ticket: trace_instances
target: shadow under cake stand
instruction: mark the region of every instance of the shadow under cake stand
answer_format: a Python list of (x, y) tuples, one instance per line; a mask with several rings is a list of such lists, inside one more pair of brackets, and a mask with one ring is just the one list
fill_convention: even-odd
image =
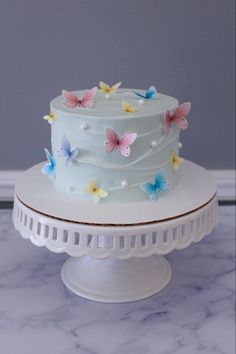
[(157, 202), (150, 201), (122, 204), (97, 204), (87, 201), (80, 201), (75, 195), (56, 190), (50, 180), (41, 174), (42, 163), (34, 166), (22, 174), (16, 185), (13, 214), (14, 225), (23, 238), (30, 239), (35, 246), (46, 246), (50, 251), (58, 253), (65, 252), (71, 257), (62, 266), (61, 277), (66, 287), (76, 294), (89, 299), (102, 302), (117, 303), (139, 300), (155, 294), (167, 285), (171, 277), (171, 267), (163, 256), (175, 249), (182, 249), (188, 246), (193, 242), (197, 242), (212, 231), (218, 220), (218, 207), (215, 182), (205, 169), (189, 161), (185, 161), (180, 170), (180, 180), (178, 186), (169, 193), (163, 194)]

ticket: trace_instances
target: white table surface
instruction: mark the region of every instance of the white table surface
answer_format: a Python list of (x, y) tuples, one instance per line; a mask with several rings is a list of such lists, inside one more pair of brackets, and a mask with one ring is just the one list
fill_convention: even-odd
[(163, 291), (148, 299), (134, 303), (120, 304), (106, 304), (91, 302), (75, 296), (66, 289), (60, 280), (60, 269), (68, 255), (62, 254), (55, 254), (44, 248), (35, 247), (28, 241), (23, 240), (15, 230), (11, 221), (11, 210), (0, 210), (0, 354), (7, 354), (196, 354), (234, 354), (234, 291), (235, 287), (234, 278), (234, 226), (234, 207), (221, 207), (221, 221), (214, 231), (201, 242), (181, 251), (175, 251), (167, 256), (174, 270), (171, 282)]

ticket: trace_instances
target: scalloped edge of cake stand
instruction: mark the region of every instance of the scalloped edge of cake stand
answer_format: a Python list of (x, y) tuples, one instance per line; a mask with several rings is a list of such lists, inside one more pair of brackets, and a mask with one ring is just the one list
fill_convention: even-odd
[(87, 225), (60, 220), (43, 215), (33, 210), (26, 206), (15, 196), (13, 214), (13, 220), (15, 227), (20, 233), (23, 238), (28, 239), (37, 246), (45, 246), (53, 252), (59, 253), (64, 252), (73, 257), (88, 256), (101, 259), (102, 258), (110, 257), (118, 259), (126, 259), (132, 257), (146, 257), (153, 254), (164, 255), (170, 252), (175, 248), (182, 249), (188, 246), (193, 242), (198, 242), (206, 235), (210, 233), (218, 221), (218, 201), (216, 196), (211, 199), (206, 205), (193, 212), (191, 212), (180, 217), (158, 222), (131, 226), (105, 226)]

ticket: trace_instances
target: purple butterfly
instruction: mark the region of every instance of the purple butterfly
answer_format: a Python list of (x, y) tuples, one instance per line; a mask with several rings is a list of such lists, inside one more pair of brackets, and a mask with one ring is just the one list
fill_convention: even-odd
[(61, 147), (58, 151), (59, 156), (64, 157), (66, 158), (65, 163), (66, 167), (69, 161), (71, 161), (71, 162), (75, 160), (79, 152), (79, 150), (80, 149), (76, 148), (73, 150), (71, 149), (71, 145), (68, 139), (67, 140), (65, 133), (62, 137), (61, 143)]

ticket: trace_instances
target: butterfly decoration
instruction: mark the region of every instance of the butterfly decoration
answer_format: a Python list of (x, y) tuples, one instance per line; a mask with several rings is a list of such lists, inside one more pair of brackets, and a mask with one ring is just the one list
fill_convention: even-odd
[(184, 161), (184, 159), (178, 156), (174, 150), (171, 155), (171, 161), (170, 159), (171, 165), (172, 166), (174, 170), (178, 170), (180, 166)]
[(54, 122), (57, 118), (55, 113), (54, 112), (50, 112), (50, 114), (43, 116), (43, 119), (48, 121), (49, 124), (53, 124)]
[(54, 158), (50, 152), (49, 152), (46, 147), (44, 150), (48, 161), (43, 167), (41, 170), (42, 173), (46, 175), (51, 179), (56, 176), (55, 175), (56, 162)]
[(132, 113), (137, 111), (137, 108), (135, 106), (131, 105), (126, 101), (122, 101), (122, 111), (129, 113)]
[(108, 196), (108, 193), (104, 190), (98, 187), (95, 181), (91, 181), (85, 191), (87, 193), (92, 194), (94, 202), (99, 203), (101, 198), (104, 198)]
[(177, 128), (178, 128), (183, 130), (187, 128), (188, 126), (187, 116), (191, 108), (191, 104), (189, 101), (178, 106), (173, 112), (169, 111), (166, 112), (165, 115), (164, 130), (166, 134), (168, 134), (170, 130), (172, 122)]
[(145, 93), (145, 95), (139, 93), (134, 91), (134, 94), (141, 98), (145, 100), (148, 100), (157, 98), (157, 91), (155, 87), (153, 86), (151, 86)]
[(169, 186), (167, 182), (163, 172), (162, 171), (154, 178), (154, 182), (153, 183), (149, 182), (145, 184), (142, 186), (142, 190), (148, 194), (150, 200), (155, 201), (158, 199), (160, 193), (164, 192), (168, 190), (169, 190)]
[(100, 81), (99, 84), (100, 88), (100, 92), (104, 94), (110, 94), (108, 95), (115, 94), (117, 90), (121, 85), (121, 82), (119, 82), (111, 86), (107, 84), (102, 81)]
[(66, 158), (65, 163), (66, 167), (69, 161), (70, 162), (71, 162), (75, 160), (79, 152), (79, 150), (80, 149), (76, 148), (73, 150), (71, 149), (71, 145), (69, 141), (64, 134), (62, 137), (61, 143), (61, 147), (58, 151), (59, 156), (65, 157)]
[(138, 135), (135, 133), (125, 133), (120, 139), (117, 134), (113, 129), (109, 128), (105, 129), (105, 133), (107, 140), (105, 146), (105, 151), (108, 152), (112, 152), (115, 148), (119, 151), (121, 155), (125, 157), (129, 157), (130, 153), (130, 145), (132, 145), (136, 139)]
[(71, 92), (66, 90), (62, 90), (62, 95), (65, 101), (65, 105), (70, 108), (73, 108), (78, 106), (84, 108), (90, 108), (92, 107), (94, 103), (94, 99), (97, 92), (97, 87), (95, 87), (89, 90), (86, 90), (82, 98), (78, 98), (77, 95)]

